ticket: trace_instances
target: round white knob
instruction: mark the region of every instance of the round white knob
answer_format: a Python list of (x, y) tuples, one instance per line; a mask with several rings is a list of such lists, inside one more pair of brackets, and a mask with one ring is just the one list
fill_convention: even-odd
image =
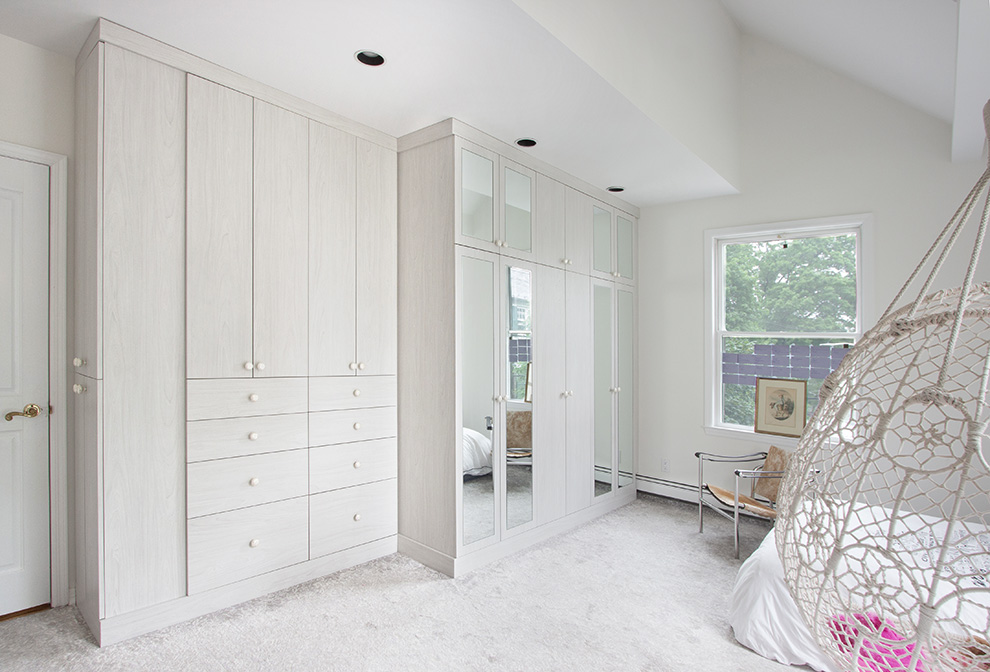
[(248, 439), (252, 441), (254, 441), (258, 440), (259, 436), (257, 432), (252, 432), (248, 434)]
[(365, 363), (361, 362), (359, 363), (358, 364), (358, 369), (360, 370), (364, 370), (366, 367)]
[(561, 258), (561, 263), (565, 265), (569, 264), (568, 263), (568, 259), (564, 258), (562, 260)]
[(353, 427), (355, 430), (359, 430), (361, 428), (361, 424), (359, 422), (355, 422), (353, 425)]
[(253, 393), (248, 396), (249, 401), (254, 402), (255, 402), (259, 400), (259, 396)]
[(258, 485), (261, 483), (260, 482), (259, 478), (255, 477), (254, 477), (249, 480), (249, 485), (253, 487)]
[(249, 371), (254, 369), (254, 364), (249, 361), (244, 363), (244, 368)]
[(349, 365), (349, 369), (352, 370), (357, 370), (358, 364), (355, 362), (351, 362)]
[(622, 392), (621, 391), (621, 387), (616, 387), (615, 391), (618, 393)]
[(509, 397), (506, 395), (502, 395), (501, 399), (504, 403), (505, 402), (509, 400)]
[(500, 397), (496, 395), (497, 396), (492, 397), (493, 401), (498, 402), (500, 401)]
[(359, 397), (361, 394), (361, 393), (360, 389), (355, 389), (353, 392), (353, 396), (355, 397)]
[(504, 244), (503, 243), (501, 240), (497, 239), (494, 241), (496, 246), (500, 247)]
[(353, 468), (357, 469), (361, 467), (361, 465), (360, 461), (355, 461), (353, 464)]
[(358, 513), (353, 516), (354, 521), (356, 521), (356, 522), (361, 520), (361, 514)]
[(255, 366), (257, 370), (263, 370), (267, 367), (266, 366), (263, 362), (257, 362)]
[(573, 264), (573, 261), (569, 259), (568, 258), (566, 262), (568, 266)]
[(254, 539), (250, 540), (249, 545), (251, 548), (255, 548), (259, 546), (260, 544), (260, 540), (258, 539)]
[(85, 360), (82, 359), (78, 357), (75, 357), (72, 361), (74, 367), (78, 368), (82, 366), (86, 363)]
[(73, 384), (72, 389), (73, 392), (78, 395), (83, 393), (84, 392), (86, 388), (83, 386), (79, 384)]

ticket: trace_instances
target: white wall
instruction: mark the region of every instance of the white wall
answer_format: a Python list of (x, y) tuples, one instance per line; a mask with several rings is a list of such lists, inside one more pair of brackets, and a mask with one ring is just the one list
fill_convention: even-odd
[(589, 65), (634, 104), (735, 187), (738, 178), (737, 98), (738, 92), (737, 55), (739, 31), (719, 0), (568, 0), (513, 0), (525, 11)]
[[(882, 311), (985, 168), (985, 163), (951, 164), (951, 130), (947, 124), (761, 40), (744, 35), (740, 44), (740, 195), (649, 208), (642, 212), (639, 237), (641, 264), (639, 287), (640, 343), (640, 472), (643, 476), (694, 485), (697, 479), (696, 450), (740, 454), (766, 448), (766, 443), (709, 435), (704, 430), (704, 318), (703, 233), (705, 229), (873, 212), (875, 258), (871, 260), (875, 287), (873, 305)], [(942, 284), (960, 284), (964, 262), (956, 262)], [(643, 488), (669, 495), (677, 492), (646, 483)], [(730, 486), (731, 472), (724, 470), (719, 480)], [(670, 471), (662, 473), (663, 460), (669, 460)]]

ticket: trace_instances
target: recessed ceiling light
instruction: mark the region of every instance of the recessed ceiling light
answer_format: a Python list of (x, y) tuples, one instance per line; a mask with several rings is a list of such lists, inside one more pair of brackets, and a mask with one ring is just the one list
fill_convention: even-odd
[(364, 50), (356, 52), (355, 57), (360, 63), (370, 66), (380, 66), (385, 63), (385, 59), (383, 56), (376, 52), (368, 50)]
[(535, 146), (537, 143), (534, 139), (530, 138), (521, 138), (516, 140), (516, 144), (521, 147), (528, 148)]
[(608, 188), (607, 186), (607, 191), (614, 193), (624, 192), (624, 187), (618, 186), (609, 186)]

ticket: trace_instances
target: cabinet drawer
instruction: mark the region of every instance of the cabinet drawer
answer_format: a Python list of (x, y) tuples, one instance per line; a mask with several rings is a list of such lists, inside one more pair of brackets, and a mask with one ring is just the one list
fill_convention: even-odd
[(308, 449), (290, 451), (201, 462), (187, 465), (187, 516), (191, 518), (302, 496), (308, 494)]
[(251, 379), (200, 379), (187, 381), (187, 420), (194, 420), (305, 412), (308, 410), (308, 387), (306, 378), (255, 378)]
[(375, 408), (310, 413), (310, 446), (344, 443), (397, 436), (397, 416), (395, 407)]
[(193, 519), (188, 522), (188, 593), (192, 594), (308, 560), (308, 497), (294, 499)]
[(395, 376), (349, 376), (347, 377), (315, 377), (309, 379), (309, 410), (314, 411), (323, 411), (370, 407), (395, 406), (397, 402), (397, 384)]
[(397, 478), (397, 438), (388, 438), (375, 440), (316, 447), (310, 450), (310, 493), (344, 488), (385, 479)]
[(194, 462), (295, 449), (308, 446), (308, 415), (303, 413), (281, 415), (194, 421), (187, 423), (187, 462)]
[(314, 558), (392, 535), (397, 534), (397, 494), (396, 479), (382, 481), (310, 496), (311, 556)]

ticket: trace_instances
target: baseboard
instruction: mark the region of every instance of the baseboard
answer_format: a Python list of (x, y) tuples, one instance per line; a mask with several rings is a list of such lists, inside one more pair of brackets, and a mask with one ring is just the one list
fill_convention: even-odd
[(453, 578), (455, 566), (455, 559), (447, 555), (402, 535), (398, 535), (398, 552), (411, 558), (422, 564)]
[(660, 478), (638, 475), (636, 481), (636, 490), (696, 504), (698, 500), (698, 484), (687, 484)]

